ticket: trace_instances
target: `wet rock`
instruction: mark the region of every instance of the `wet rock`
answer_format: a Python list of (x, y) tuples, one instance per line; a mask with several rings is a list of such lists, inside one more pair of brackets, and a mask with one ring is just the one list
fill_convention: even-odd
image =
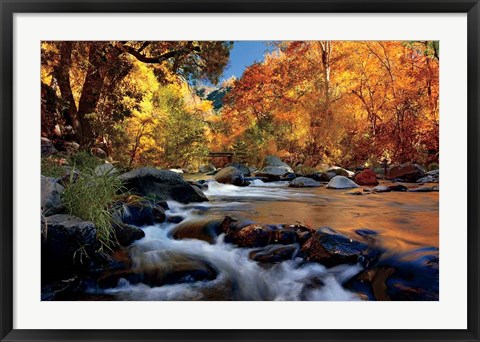
[(124, 224), (138, 226), (151, 225), (164, 222), (166, 218), (165, 209), (161, 205), (149, 202), (150, 201), (139, 201), (131, 203), (122, 203), (120, 207), (116, 221), (126, 223)]
[(364, 195), (364, 192), (362, 191), (354, 191), (346, 193), (349, 195), (356, 196), (360, 196)]
[(199, 202), (208, 201), (208, 199), (202, 191), (196, 187), (191, 185), (183, 179), (181, 175), (168, 171), (148, 167), (144, 167), (122, 174), (119, 177), (127, 188), (134, 192), (144, 196), (149, 196), (153, 197), (157, 200), (174, 200), (182, 203)]
[(360, 187), (358, 185), (348, 178), (343, 176), (335, 176), (335, 177), (331, 179), (329, 183), (327, 184), (326, 188), (331, 189), (341, 189), (356, 188)]
[(317, 172), (304, 176), (310, 178), (318, 182), (328, 182), (336, 175), (335, 173), (331, 173), (332, 177), (330, 177), (324, 172)]
[(190, 220), (182, 222), (175, 227), (170, 233), (173, 238), (177, 240), (188, 239), (194, 239), (206, 241), (210, 243), (213, 243), (219, 234), (222, 233), (222, 221), (218, 219), (204, 219), (200, 220)]
[[(42, 248), (42, 264), (46, 266), (46, 271), (53, 272), (64, 270), (74, 266), (86, 266), (90, 257), (94, 255), (97, 243), (96, 236), (96, 228), (92, 222), (84, 221), (74, 216), (62, 214), (57, 214), (45, 218), (46, 226), (46, 238)], [(44, 271), (42, 266), (42, 272)]]
[(437, 192), (439, 191), (439, 187), (437, 186), (425, 186), (416, 188), (412, 189), (407, 190), (410, 192)]
[(394, 179), (400, 179), (406, 182), (415, 182), (421, 177), (425, 176), (425, 172), (419, 165), (415, 164), (402, 164), (404, 165), (394, 166), (390, 167), (387, 173), (386, 178), (391, 180)]
[(200, 260), (184, 255), (160, 251), (155, 253), (151, 253), (140, 261), (139, 265), (134, 268), (135, 273), (141, 273), (142, 282), (151, 286), (160, 286), (168, 284), (189, 283), (199, 281), (212, 280), (216, 278), (217, 274), (214, 268), (204, 261)]
[(118, 173), (118, 170), (110, 163), (104, 163), (106, 164), (102, 164), (96, 167), (94, 171), (95, 175), (100, 176), (109, 175), (113, 175)]
[(183, 217), (179, 216), (171, 216), (167, 217), (166, 221), (170, 223), (174, 223), (176, 224), (181, 222), (185, 219)]
[(388, 186), (389, 191), (400, 192), (405, 192), (409, 189), (406, 186), (400, 184)]
[(237, 245), (241, 247), (263, 247), (273, 242), (273, 229), (265, 225), (252, 224), (242, 228), (234, 233), (227, 236), (227, 241), (232, 242)]
[(286, 174), (282, 177), (281, 177), (280, 181), (291, 181), (295, 179), (297, 177), (296, 174), (292, 173), (288, 173)]
[(381, 185), (377, 186), (372, 189), (372, 191), (378, 193), (389, 192), (392, 190), (389, 187)]
[(51, 141), (49, 139), (42, 137), (41, 140), (41, 156), (43, 157), (47, 157), (54, 154), (58, 153), (58, 152)]
[(57, 183), (56, 179), (49, 177), (44, 177), (42, 174), (41, 179), (41, 209), (45, 216), (57, 214), (63, 212), (65, 208), (63, 203), (61, 197), (64, 191), (65, 190), (63, 186)]
[(373, 170), (367, 168), (362, 171), (355, 176), (355, 182), (359, 185), (378, 185), (379, 182), (375, 173)]
[(359, 235), (363, 237), (369, 236), (378, 235), (378, 232), (374, 230), (363, 228), (362, 229), (358, 229), (354, 231)]
[(217, 182), (225, 184), (230, 184), (240, 186), (244, 186), (249, 184), (245, 181), (243, 173), (235, 167), (230, 166), (220, 170), (215, 176), (214, 178)]
[(293, 244), (291, 245), (269, 245), (261, 249), (255, 250), (249, 253), (249, 258), (255, 261), (262, 263), (277, 263), (286, 260), (291, 260), (299, 250), (299, 244)]
[(289, 187), (295, 187), (299, 188), (304, 187), (320, 187), (321, 185), (322, 184), (310, 178), (304, 177), (298, 177), (296, 178), (290, 182)]
[(199, 172), (202, 173), (208, 173), (216, 170), (215, 166), (214, 166), (211, 164), (206, 164), (208, 165), (204, 165), (199, 168)]
[(225, 166), (230, 167), (234, 167), (240, 171), (243, 175), (245, 177), (249, 177), (251, 173), (249, 168), (243, 164), (239, 163), (230, 163)]
[(116, 239), (121, 246), (128, 246), (135, 241), (140, 239), (144, 237), (145, 235), (144, 231), (136, 226), (124, 223), (114, 223), (113, 226)]
[(361, 242), (353, 240), (341, 234), (335, 232), (331, 230), (317, 230), (313, 236), (307, 241), (303, 245), (301, 250), (306, 260), (318, 262), (328, 267), (331, 267), (339, 264), (348, 263), (354, 263), (358, 262), (360, 256), (367, 250), (368, 246)]

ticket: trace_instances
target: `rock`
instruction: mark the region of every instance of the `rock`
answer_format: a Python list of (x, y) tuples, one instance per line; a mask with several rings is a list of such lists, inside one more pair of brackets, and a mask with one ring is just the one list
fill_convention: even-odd
[(95, 175), (100, 176), (109, 175), (113, 175), (118, 173), (118, 170), (110, 163), (104, 163), (106, 164), (102, 164), (96, 167), (94, 171)]
[[(273, 155), (269, 155), (265, 157), (264, 164), (266, 166), (279, 166), (288, 167), (289, 169), (289, 165), (285, 163), (280, 159), (277, 157)], [(293, 170), (289, 172), (292, 172), (293, 174)]]
[(419, 165), (415, 164), (405, 164), (397, 166), (393, 166), (388, 170), (386, 178), (391, 180), (394, 179), (400, 179), (406, 182), (415, 182), (421, 177), (425, 176), (425, 172)]
[(320, 187), (321, 185), (322, 184), (310, 178), (304, 177), (298, 177), (296, 178), (290, 182), (289, 187), (295, 187), (299, 188), (304, 187)]
[(107, 153), (103, 150), (102, 149), (97, 147), (94, 147), (90, 149), (90, 151), (92, 155), (101, 159), (103, 159), (107, 158)]
[(201, 240), (213, 243), (219, 234), (222, 233), (222, 221), (218, 220), (206, 219), (200, 220), (190, 220), (182, 222), (173, 229), (170, 234), (173, 238), (177, 240), (188, 239), (194, 239)]
[(339, 264), (348, 263), (356, 263), (363, 252), (367, 250), (368, 246), (361, 242), (353, 240), (345, 236), (330, 229), (324, 229), (322, 230), (317, 230), (309, 240), (303, 245), (301, 250), (306, 260), (318, 262), (328, 267), (331, 267)]
[[(301, 238), (294, 226), (282, 227), (271, 225), (251, 224), (240, 228), (234, 229), (230, 228), (230, 232), (226, 235), (226, 241), (231, 242), (241, 247), (263, 247), (269, 244), (289, 244), (298, 242)], [(223, 225), (221, 229), (225, 229)], [(304, 233), (302, 237), (306, 236)], [(225, 221), (221, 224), (224, 225)]]
[(433, 170), (428, 172), (427, 172), (425, 176), (418, 179), (417, 178), (417, 183), (438, 183), (439, 181), (439, 170)]
[(148, 257), (141, 258), (139, 265), (135, 268), (135, 272), (142, 274), (142, 282), (151, 286), (160, 286), (168, 284), (187, 283), (201, 281), (212, 280), (216, 278), (217, 274), (214, 268), (204, 261), (184, 255), (175, 253), (168, 251), (157, 251), (159, 252), (149, 253)]
[(74, 216), (63, 214), (52, 215), (46, 218), (47, 232), (45, 242), (42, 247), (42, 264), (45, 260), (49, 272), (60, 272), (60, 269), (64, 269), (74, 265), (88, 265), (87, 260), (94, 255), (97, 246), (96, 233), (96, 228), (92, 222), (84, 221)]
[(257, 172), (256, 172), (255, 176), (271, 178), (278, 178), (278, 180), (282, 177), (289, 173), (293, 173), (293, 171), (290, 167), (286, 166), (265, 166), (261, 171)]
[(79, 144), (75, 142), (64, 141), (60, 144), (62, 144), (62, 150), (66, 152), (69, 156), (70, 155), (77, 153), (79, 150), (80, 146)]
[(181, 175), (168, 171), (148, 167), (144, 167), (122, 174), (119, 177), (127, 188), (132, 191), (144, 196), (151, 196), (158, 200), (174, 200), (182, 203), (199, 202), (208, 201), (208, 199), (201, 190), (196, 187), (191, 185), (183, 179)]
[(211, 171), (206, 173), (206, 175), (215, 175), (222, 169), (217, 169), (213, 171)]
[(375, 187), (372, 190), (372, 191), (378, 193), (389, 192), (392, 190), (389, 187), (381, 185), (379, 185)]
[(360, 196), (364, 195), (364, 192), (362, 191), (354, 191), (346, 193), (349, 195), (356, 196)]
[(166, 221), (170, 223), (174, 223), (177, 224), (183, 221), (184, 219), (183, 217), (179, 216), (171, 216), (167, 217)]
[(42, 137), (41, 140), (41, 157), (47, 157), (54, 154), (58, 153), (58, 152), (51, 141), (49, 139)]
[(217, 182), (225, 184), (231, 184), (239, 186), (244, 186), (249, 184), (244, 180), (244, 176), (242, 172), (236, 168), (231, 166), (222, 169), (216, 174), (214, 178)]
[(400, 192), (405, 192), (409, 189), (406, 186), (400, 184), (388, 186), (389, 191)]
[(238, 169), (243, 175), (245, 177), (249, 177), (251, 172), (250, 173), (250, 169), (246, 166), (240, 163), (230, 163), (225, 166), (230, 167), (234, 167)]
[(297, 177), (296, 174), (292, 173), (288, 173), (286, 174), (282, 177), (281, 177), (280, 181), (291, 181), (295, 179)]
[(338, 175), (334, 172), (328, 171), (330, 172), (325, 172), (326, 177), (327, 175), (328, 181), (329, 181)]
[(437, 186), (425, 186), (416, 188), (412, 189), (407, 190), (410, 192), (437, 192), (439, 191), (439, 187)]
[(328, 182), (336, 175), (333, 173), (331, 173), (332, 177), (330, 177), (324, 172), (317, 172), (304, 176), (310, 178), (318, 182)]
[(342, 189), (355, 188), (359, 187), (358, 185), (348, 178), (344, 176), (335, 176), (335, 177), (331, 179), (329, 183), (327, 184), (326, 188), (331, 189)]
[(62, 212), (65, 208), (62, 202), (61, 197), (65, 189), (62, 185), (58, 184), (54, 178), (48, 177), (44, 177), (42, 174), (41, 179), (41, 209), (45, 216), (57, 214)]
[(355, 182), (359, 185), (378, 185), (379, 182), (375, 173), (373, 170), (367, 168), (362, 171), (355, 176)]
[(116, 239), (120, 245), (125, 247), (128, 246), (135, 241), (144, 237), (145, 235), (144, 231), (137, 227), (129, 224), (123, 223), (114, 223), (113, 226)]
[(378, 235), (378, 232), (374, 230), (365, 228), (360, 228), (362, 229), (356, 229), (355, 232), (359, 235), (363, 237), (368, 237), (376, 235)]
[(269, 245), (261, 249), (255, 250), (249, 253), (249, 258), (255, 261), (262, 263), (277, 263), (286, 260), (291, 260), (299, 250), (298, 244), (286, 245), (277, 245)]
[(211, 164), (206, 164), (208, 165), (204, 165), (199, 168), (199, 172), (202, 173), (208, 173), (216, 170), (215, 166), (214, 166)]
[(125, 224), (138, 226), (151, 225), (164, 222), (166, 218), (165, 209), (157, 204), (153, 204), (148, 201), (140, 201), (132, 203), (122, 203), (118, 217), (117, 222), (121, 222)]
[(328, 173), (333, 173), (336, 175), (338, 175), (346, 177), (354, 177), (354, 172), (353, 172), (337, 166), (333, 166), (326, 171)]

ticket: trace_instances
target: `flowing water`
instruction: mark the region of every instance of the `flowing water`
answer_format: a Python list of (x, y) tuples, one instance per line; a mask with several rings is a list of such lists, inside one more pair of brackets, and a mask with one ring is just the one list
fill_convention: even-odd
[(200, 279), (187, 275), (171, 284), (156, 273), (154, 282), (133, 281), (127, 277), (121, 278), (114, 287), (94, 291), (110, 295), (119, 300), (339, 300), (390, 299), (382, 289), (386, 278), (382, 274), (390, 275), (392, 269), (399, 269), (398, 274), (406, 274), (405, 278), (393, 278), (388, 282), (390, 296), (401, 291), (400, 300), (438, 300), (438, 217), (439, 192), (393, 192), (355, 196), (348, 193), (352, 190), (334, 190), (323, 188), (289, 188), (286, 182), (265, 183), (256, 179), (250, 186), (244, 187), (208, 182), (208, 189), (204, 191), (210, 201), (185, 205), (174, 202), (168, 202), (167, 216), (180, 216), (185, 219), (179, 224), (198, 223), (200, 227), (211, 221), (220, 220), (228, 215), (241, 221), (265, 224), (301, 224), (316, 228), (327, 226), (354, 239), (372, 243), (372, 237), (360, 237), (356, 230), (367, 229), (377, 232), (374, 243), (383, 253), (375, 276), (384, 283), (372, 285), (374, 295), (365, 294), (363, 282), (347, 282), (364, 270), (364, 265), (344, 265), (328, 268), (313, 262), (305, 262), (294, 255), (293, 259), (273, 264), (261, 264), (249, 259), (251, 248), (240, 248), (225, 242), (222, 234), (212, 241), (189, 239), (176, 240), (171, 237), (178, 224), (166, 223), (143, 227), (146, 236), (132, 245), (129, 251), (132, 261), (132, 269), (151, 275), (153, 270), (179, 269), (197, 268), (204, 277)]

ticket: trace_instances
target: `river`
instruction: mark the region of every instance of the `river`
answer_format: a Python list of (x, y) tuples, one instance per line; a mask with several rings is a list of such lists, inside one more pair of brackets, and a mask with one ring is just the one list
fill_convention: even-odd
[[(142, 228), (147, 236), (137, 241), (129, 249), (133, 269), (139, 272), (182, 267), (197, 263), (196, 267), (208, 274), (206, 268), (214, 270), (215, 274), (209, 279), (183, 278), (180, 283), (165, 283), (158, 286), (121, 277), (116, 286), (91, 292), (112, 296), (117, 300), (339, 300), (438, 300), (439, 192), (394, 192), (357, 195), (350, 194), (353, 190), (335, 190), (323, 188), (290, 188), (286, 182), (265, 183), (256, 179), (249, 187), (239, 187), (210, 181), (204, 192), (210, 201), (185, 205), (170, 201), (167, 216), (184, 217), (181, 223), (164, 223)], [(227, 215), (242, 221), (263, 224), (301, 224), (316, 228), (327, 226), (353, 239), (366, 240), (355, 231), (362, 229), (376, 231), (373, 243), (382, 253), (377, 266), (367, 272), (365, 264), (341, 265), (329, 268), (314, 262), (304, 262), (300, 257), (273, 264), (261, 264), (249, 259), (251, 248), (240, 248), (225, 242), (223, 234), (213, 241), (194, 239), (174, 240), (171, 235), (179, 225), (202, 226), (212, 221), (221, 220)], [(373, 271), (368, 287), (363, 279), (368, 276)], [(368, 242), (372, 244), (372, 237), (367, 237)], [(404, 184), (413, 188), (417, 184)]]

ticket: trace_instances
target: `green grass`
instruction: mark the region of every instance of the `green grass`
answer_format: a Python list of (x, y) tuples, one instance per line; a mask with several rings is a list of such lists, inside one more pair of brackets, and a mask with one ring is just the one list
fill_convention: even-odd
[(80, 173), (89, 172), (93, 170), (98, 166), (104, 163), (101, 159), (91, 155), (89, 152), (83, 151), (79, 151), (79, 152), (68, 157), (68, 163), (80, 172)]
[(65, 170), (64, 166), (60, 165), (58, 161), (58, 160), (51, 158), (42, 158), (41, 163), (41, 174), (44, 176), (48, 177), (59, 178), (65, 175)]
[(97, 231), (97, 238), (100, 243), (100, 250), (104, 251), (113, 249), (116, 245), (116, 239), (112, 225), (113, 221), (112, 216), (115, 209), (114, 205), (121, 196), (125, 196), (125, 190), (121, 182), (116, 175), (104, 175), (98, 176), (94, 174), (93, 169), (86, 170), (85, 166), (78, 179), (67, 184), (63, 196), (63, 200), (69, 214), (76, 216), (84, 220), (90, 221), (95, 224)]

